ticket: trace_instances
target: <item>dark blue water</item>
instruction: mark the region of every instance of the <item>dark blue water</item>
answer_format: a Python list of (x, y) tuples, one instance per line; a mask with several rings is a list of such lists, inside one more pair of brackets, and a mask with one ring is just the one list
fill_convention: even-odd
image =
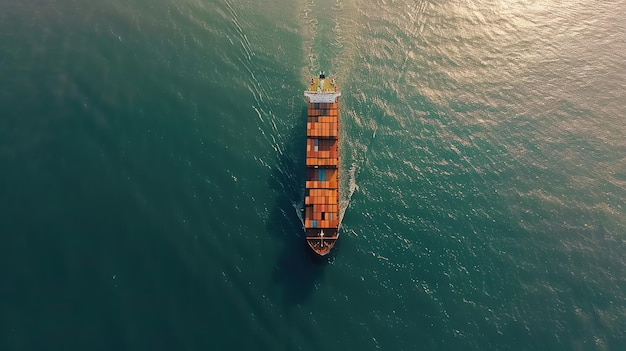
[[(227, 349), (284, 350), (626, 350), (626, 92), (625, 2), (523, 2), (300, 1), (296, 3), (212, 1), (111, 1), (96, 3), (66, 0), (22, 2), (0, 1), (0, 350), (176, 350)], [(316, 258), (306, 249), (299, 210), (303, 203), (306, 105), (302, 94), (309, 78), (323, 68), (341, 87), (342, 236), (330, 257)]]

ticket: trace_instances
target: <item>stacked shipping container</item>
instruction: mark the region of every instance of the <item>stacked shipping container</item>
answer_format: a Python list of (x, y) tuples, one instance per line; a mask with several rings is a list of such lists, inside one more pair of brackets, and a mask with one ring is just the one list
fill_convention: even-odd
[(310, 229), (327, 229), (327, 235), (332, 238), (337, 236), (337, 230), (339, 223), (339, 213), (338, 202), (339, 198), (338, 183), (338, 103), (309, 103), (307, 122), (307, 152), (306, 157), (307, 175), (305, 201), (305, 226), (308, 235)]

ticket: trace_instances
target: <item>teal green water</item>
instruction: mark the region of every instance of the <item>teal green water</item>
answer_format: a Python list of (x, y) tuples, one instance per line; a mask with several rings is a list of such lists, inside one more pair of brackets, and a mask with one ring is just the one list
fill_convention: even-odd
[[(477, 1), (471, 2), (326, 0), (245, 2), (227, 1), (0, 1), (0, 350), (626, 350), (626, 21), (625, 2)], [(341, 238), (329, 258), (312, 257), (304, 243), (300, 212), (304, 195), (305, 103), (302, 93), (309, 78), (322, 68), (335, 77), (343, 90), (341, 122), (342, 211)]]

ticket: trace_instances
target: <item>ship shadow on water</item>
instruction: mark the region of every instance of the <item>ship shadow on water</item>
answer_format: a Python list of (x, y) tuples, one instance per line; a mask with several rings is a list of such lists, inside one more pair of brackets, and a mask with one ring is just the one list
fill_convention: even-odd
[(266, 226), (268, 231), (274, 236), (277, 243), (282, 246), (273, 269), (272, 280), (272, 285), (277, 286), (286, 302), (291, 305), (305, 302), (321, 278), (329, 260), (328, 256), (321, 257), (314, 253), (307, 245), (302, 221), (298, 215), (303, 203), (306, 172), (305, 164), (306, 144), (306, 127), (307, 109), (304, 107), (297, 121), (292, 125), (289, 137), (284, 139), (286, 143), (283, 147), (283, 153), (278, 154), (277, 166), (274, 167), (268, 180), (268, 188), (279, 195), (272, 209)]

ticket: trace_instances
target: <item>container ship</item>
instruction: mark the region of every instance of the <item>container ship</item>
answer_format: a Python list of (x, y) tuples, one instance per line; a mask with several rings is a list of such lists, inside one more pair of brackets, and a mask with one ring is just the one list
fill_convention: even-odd
[(304, 218), (305, 237), (310, 248), (319, 255), (325, 255), (329, 253), (338, 238), (339, 216), (339, 163), (338, 154), (339, 142), (338, 138), (339, 110), (338, 101), (341, 94), (334, 80), (326, 77), (321, 71), (319, 77), (311, 79), (310, 85), (304, 93), (308, 103), (307, 124), (306, 174)]

